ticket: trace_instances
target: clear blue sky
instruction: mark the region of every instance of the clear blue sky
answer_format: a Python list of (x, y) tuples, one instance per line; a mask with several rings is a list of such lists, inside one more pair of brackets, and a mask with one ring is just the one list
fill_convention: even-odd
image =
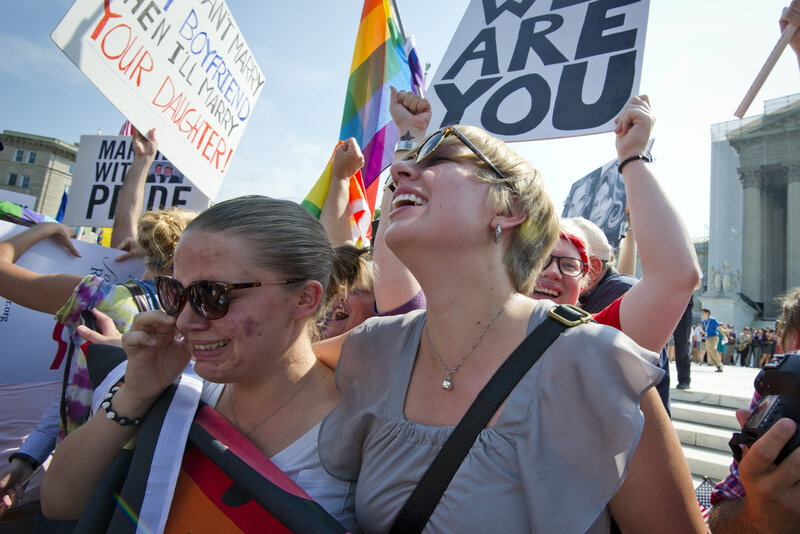
[[(354, 43), (363, 2), (359, 0), (283, 2), (227, 1), (267, 80), (217, 200), (253, 193), (301, 200), (318, 177), (337, 139)], [(655, 149), (658, 174), (694, 236), (703, 235), (709, 218), (710, 124), (734, 119), (733, 113), (778, 38), (778, 17), (788, 0), (653, 0), (651, 4), (641, 91), (649, 94), (658, 118)], [(82, 134), (116, 134), (124, 118), (57, 48), (48, 36), (72, 3), (64, 0), (37, 0), (21, 2), (3, 2), (0, 8), (0, 39), (3, 106), (0, 112), (0, 129), (16, 130), (76, 142)], [(514, 144), (514, 148), (542, 171), (557, 205), (563, 203), (572, 182), (614, 157), (614, 135), (602, 134), (587, 137)], [(422, 62), (430, 62), (432, 77), (469, 0), (397, 0), (406, 33), (414, 33)], [(761, 112), (763, 100), (800, 92), (800, 74), (793, 54), (787, 50), (751, 109), (750, 114)]]

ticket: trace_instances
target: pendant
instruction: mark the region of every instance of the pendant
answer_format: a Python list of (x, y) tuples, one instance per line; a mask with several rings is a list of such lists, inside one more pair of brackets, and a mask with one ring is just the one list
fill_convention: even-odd
[(453, 385), (451, 381), (447, 379), (446, 379), (442, 381), (442, 389), (449, 391), (452, 389)]

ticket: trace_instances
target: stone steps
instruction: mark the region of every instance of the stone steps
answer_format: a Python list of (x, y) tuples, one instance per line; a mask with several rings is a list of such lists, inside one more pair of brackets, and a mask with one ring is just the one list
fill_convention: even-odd
[(715, 427), (684, 421), (673, 421), (673, 425), (682, 445), (704, 448), (729, 454), (730, 450), (728, 443), (734, 430)]
[(730, 408), (673, 400), (671, 403), (671, 408), (673, 420), (690, 422), (704, 426), (727, 429), (731, 432), (738, 430), (739, 426), (735, 414), (735, 410)]
[(736, 409), (749, 407), (750, 397), (739, 394), (722, 394), (699, 390), (680, 390), (672, 389), (671, 394), (671, 409), (674, 428), (679, 439), (696, 486), (701, 482), (703, 476), (708, 476), (714, 483), (728, 476), (732, 457), (728, 443), (733, 432), (740, 430), (735, 414)]
[(729, 467), (732, 460), (732, 456), (729, 449), (728, 453), (715, 450), (687, 445), (682, 445), (683, 452), (694, 478), (702, 477), (703, 475), (707, 476), (715, 483), (724, 478), (730, 473)]
[(686, 390), (678, 390), (673, 388), (671, 391), (671, 401), (680, 401), (719, 407), (736, 409), (743, 408), (748, 409), (753, 390), (750, 387), (749, 396), (744, 396), (740, 394), (726, 394), (712, 393), (692, 389)]

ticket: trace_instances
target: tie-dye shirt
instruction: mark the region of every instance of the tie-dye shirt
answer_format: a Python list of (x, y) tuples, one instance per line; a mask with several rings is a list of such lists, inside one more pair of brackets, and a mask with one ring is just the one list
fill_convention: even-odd
[[(93, 390), (87, 369), (85, 353), (87, 343), (77, 334), (77, 326), (81, 324), (81, 312), (95, 308), (107, 315), (113, 320), (119, 332), (124, 333), (130, 329), (134, 316), (140, 312), (130, 290), (123, 285), (111, 284), (94, 275), (88, 275), (76, 287), (71, 297), (55, 315), (55, 319), (65, 324), (69, 330), (71, 339), (75, 347), (82, 347), (74, 352), (66, 393), (67, 431), (71, 432), (85, 422), (90, 408)], [(145, 292), (151, 307), (155, 301), (155, 287), (152, 281), (135, 281)], [(59, 431), (59, 442), (65, 437), (66, 433), (62, 425)]]

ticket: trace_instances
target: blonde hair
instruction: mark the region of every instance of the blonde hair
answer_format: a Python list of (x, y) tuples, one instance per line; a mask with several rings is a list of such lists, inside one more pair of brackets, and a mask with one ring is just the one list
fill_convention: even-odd
[(608, 262), (613, 261), (614, 257), (614, 252), (604, 232), (596, 224), (589, 220), (582, 217), (574, 217), (567, 220), (580, 229), (590, 257), (595, 257), (601, 261)]
[[(795, 332), (797, 336), (800, 336), (800, 287), (795, 287), (778, 298), (779, 302), (782, 306), (783, 311), (781, 320), (783, 321), (784, 325), (781, 341), (783, 342), (787, 333), (791, 330)], [(786, 346), (783, 350), (787, 350)]]
[(173, 207), (169, 209), (156, 211), (148, 211), (141, 216), (137, 224), (137, 242), (144, 251), (146, 256), (145, 264), (152, 269), (163, 272), (171, 272), (173, 266), (175, 249), (180, 238), (190, 221), (196, 217), (197, 213)]
[[(512, 243), (504, 257), (507, 270), (516, 290), (528, 295), (532, 290), (548, 254), (555, 244), (559, 235), (559, 219), (541, 174), (507, 146), (504, 142), (473, 126), (457, 125), (458, 130), (474, 144), (497, 168), (506, 178), (501, 178), (477, 156), (472, 157), (475, 162), (475, 178), (491, 184), (487, 201), (501, 209), (510, 209), (516, 205), (526, 216), (526, 220), (512, 230)], [(447, 136), (442, 141), (443, 146), (461, 143), (455, 136)]]

